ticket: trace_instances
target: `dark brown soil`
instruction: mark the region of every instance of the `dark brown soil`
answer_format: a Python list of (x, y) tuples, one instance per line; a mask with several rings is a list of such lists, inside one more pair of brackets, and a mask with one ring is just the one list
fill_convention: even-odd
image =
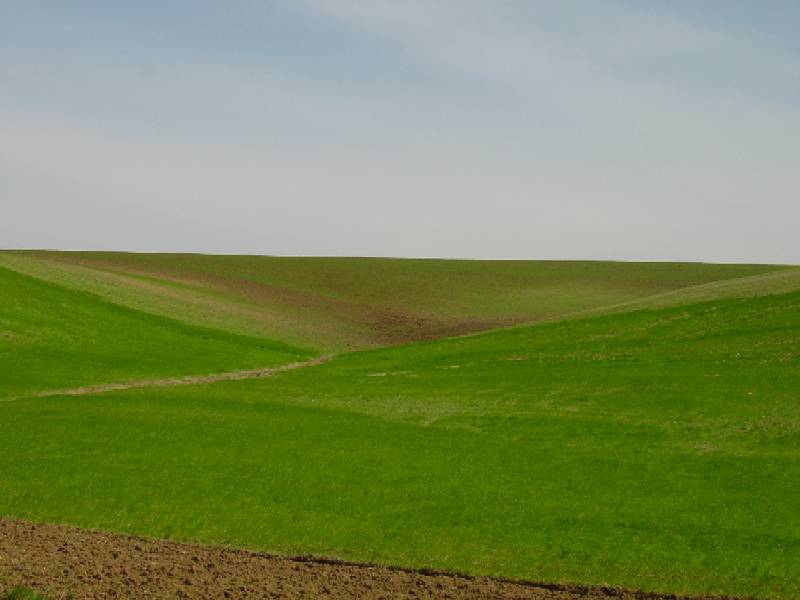
[(0, 591), (4, 592), (16, 586), (25, 586), (56, 600), (69, 597), (76, 599), (139, 598), (441, 598), (596, 599), (657, 597), (611, 589), (550, 586), (432, 572), (419, 572), (315, 559), (279, 557), (249, 552), (191, 545), (86, 530), (73, 527), (38, 524), (0, 518)]

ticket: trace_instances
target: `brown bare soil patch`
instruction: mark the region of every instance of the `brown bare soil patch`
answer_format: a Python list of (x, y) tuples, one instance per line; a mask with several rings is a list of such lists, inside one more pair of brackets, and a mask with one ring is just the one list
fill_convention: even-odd
[(76, 599), (132, 598), (416, 598), (482, 598), (547, 599), (554, 600), (627, 598), (661, 598), (654, 595), (613, 589), (547, 585), (429, 571), (414, 571), (304, 557), (281, 557), (245, 551), (185, 544), (86, 530), (74, 527), (39, 524), (0, 518), (0, 592), (19, 586), (26, 586), (55, 599), (71, 596)]

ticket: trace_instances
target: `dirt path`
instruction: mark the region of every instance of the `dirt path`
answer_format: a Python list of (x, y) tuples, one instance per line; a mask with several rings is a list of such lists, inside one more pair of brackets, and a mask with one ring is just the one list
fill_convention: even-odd
[(577, 599), (594, 600), (617, 598), (658, 599), (658, 596), (609, 589), (553, 586), (431, 572), (420, 572), (318, 559), (281, 557), (242, 551), (199, 546), (91, 531), (73, 527), (37, 524), (0, 518), (0, 592), (22, 585), (46, 594), (52, 600), (70, 597), (76, 599), (137, 598), (367, 598), (437, 598), (462, 599), (495, 598), (567, 600)]
[(317, 365), (330, 361), (333, 355), (323, 355), (310, 360), (291, 363), (275, 367), (236, 371), (205, 375), (200, 375), (155, 379), (149, 379), (113, 384), (103, 384), (66, 389), (48, 390), (10, 397), (0, 398), (0, 402), (8, 402), (25, 399), (55, 396), (74, 396), (99, 394), (122, 390), (141, 388), (166, 387), (186, 385), (192, 385), (267, 377), (280, 373)]

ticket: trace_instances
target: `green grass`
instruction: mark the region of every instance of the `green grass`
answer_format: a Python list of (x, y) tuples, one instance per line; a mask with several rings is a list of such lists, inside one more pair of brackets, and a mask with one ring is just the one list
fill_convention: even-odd
[(523, 327), (473, 336), (344, 355), (327, 364), (266, 379), (184, 388), (137, 390), (94, 397), (50, 398), (0, 403), (0, 514), (146, 535), (294, 553), (311, 553), (419, 567), (426, 566), (547, 581), (613, 585), (667, 592), (789, 598), (800, 597), (800, 301), (796, 292), (700, 303)]
[(677, 289), (614, 305), (609, 305), (583, 311), (569, 316), (578, 318), (601, 314), (617, 314), (635, 310), (661, 308), (724, 299), (748, 298), (794, 292), (800, 290), (800, 267), (790, 267), (753, 275), (721, 280)]
[(147, 377), (212, 373), (223, 371), (276, 365), (309, 356), (311, 352), (290, 347), (284, 344), (185, 324), (178, 321), (109, 303), (88, 293), (67, 289), (0, 267), (0, 398), (44, 390), (133, 380)]
[(217, 256), (178, 254), (138, 254), (107, 252), (25, 252), (0, 252), (0, 265), (69, 287), (99, 294), (111, 301), (192, 324), (283, 341), (293, 345), (335, 351), (373, 347), (488, 329), (510, 324), (558, 318), (576, 312), (602, 308), (694, 286), (778, 272), (783, 268), (772, 265), (727, 265), (688, 263), (633, 263), (569, 261), (491, 261), (342, 258), (284, 258), (257, 256)]
[(0, 596), (0, 600), (47, 600), (47, 598), (27, 588), (17, 587), (6, 593)]

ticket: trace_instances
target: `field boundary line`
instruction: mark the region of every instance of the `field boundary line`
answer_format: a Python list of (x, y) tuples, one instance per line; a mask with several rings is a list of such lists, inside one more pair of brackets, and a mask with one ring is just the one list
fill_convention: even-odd
[(131, 389), (169, 387), (194, 385), (268, 377), (286, 372), (319, 365), (330, 361), (335, 355), (325, 354), (306, 361), (298, 361), (273, 367), (232, 371), (212, 374), (183, 376), (154, 379), (146, 379), (120, 383), (100, 384), (73, 388), (46, 390), (15, 396), (0, 398), (0, 402), (10, 402), (22, 400), (58, 396), (71, 396), (94, 395)]

